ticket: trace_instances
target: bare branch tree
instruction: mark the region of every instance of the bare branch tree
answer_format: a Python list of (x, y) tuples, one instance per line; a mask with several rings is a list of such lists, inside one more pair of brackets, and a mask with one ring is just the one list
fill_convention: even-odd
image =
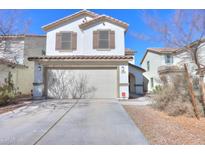
[(204, 86), (205, 64), (205, 48), (203, 49), (205, 46), (205, 10), (176, 10), (168, 16), (164, 17), (159, 16), (157, 11), (153, 11), (151, 15), (146, 11), (142, 11), (143, 20), (153, 32), (151, 35), (147, 34), (134, 33), (134, 36), (138, 39), (150, 41), (150, 40), (159, 42), (164, 44), (165, 48), (166, 47), (178, 48), (176, 55), (181, 59), (182, 64), (187, 63), (192, 64), (195, 70), (195, 73), (199, 78), (200, 87), (201, 91), (202, 102), (205, 111), (205, 90)]
[(21, 45), (21, 41), (16, 37), (13, 36), (17, 35), (21, 34), (21, 35), (25, 34), (28, 30), (29, 24), (30, 26), (30, 21), (26, 19), (24, 19), (21, 13), (21, 11), (13, 10), (0, 10), (0, 58), (9, 60), (14, 63), (18, 63), (20, 58), (22, 58), (22, 57), (24, 53), (22, 53), (23, 49), (23, 45)]

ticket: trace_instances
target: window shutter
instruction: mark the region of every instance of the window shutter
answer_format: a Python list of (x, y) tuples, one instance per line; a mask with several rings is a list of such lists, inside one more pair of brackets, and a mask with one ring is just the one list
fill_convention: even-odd
[(110, 43), (109, 41), (110, 45), (110, 49), (115, 49), (115, 31), (110, 31)]
[(61, 33), (56, 33), (56, 50), (60, 50), (62, 48), (61, 45)]
[(72, 50), (77, 50), (77, 33), (76, 32), (72, 32)]
[(168, 63), (168, 58), (166, 54), (165, 57), (165, 64)]
[(171, 58), (171, 63), (173, 64), (174, 59), (172, 55)]
[(98, 49), (99, 47), (98, 43), (100, 42), (98, 40), (99, 36), (99, 32), (97, 31), (93, 31), (93, 49)]

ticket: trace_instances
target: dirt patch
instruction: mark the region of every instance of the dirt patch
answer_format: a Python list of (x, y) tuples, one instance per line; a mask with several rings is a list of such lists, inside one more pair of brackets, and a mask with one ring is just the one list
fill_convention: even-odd
[(150, 144), (205, 144), (205, 118), (200, 118), (202, 119), (198, 120), (194, 118), (188, 118), (183, 116), (175, 117), (169, 116), (166, 114), (162, 112), (160, 112), (148, 106), (140, 106), (128, 105), (124, 105), (124, 107), (136, 124), (141, 130), (144, 134), (145, 136), (148, 140)]
[(5, 106), (0, 106), (0, 114), (7, 112), (12, 111), (18, 108), (26, 105), (31, 103), (31, 97), (23, 97), (16, 99), (17, 100), (13, 103)]

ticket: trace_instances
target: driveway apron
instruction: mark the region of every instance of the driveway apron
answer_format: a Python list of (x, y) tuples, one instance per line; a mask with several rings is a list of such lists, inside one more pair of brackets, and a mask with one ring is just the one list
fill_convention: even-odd
[[(5, 115), (0, 115), (0, 144), (35, 144), (33, 143), (42, 144), (116, 144), (114, 145), (123, 144), (148, 144), (147, 140), (136, 126), (122, 106), (117, 100), (82, 100), (71, 109), (53, 128), (49, 130), (57, 120), (61, 118), (62, 116), (73, 104), (67, 100), (62, 106), (62, 101), (51, 101), (47, 101), (40, 104), (42, 105), (33, 105), (20, 111), (19, 111)], [(53, 103), (55, 107), (49, 107)]]
[(141, 132), (136, 126), (122, 106), (116, 102), (110, 102), (108, 103), (104, 102), (95, 103), (89, 102), (79, 102), (56, 126), (37, 144), (116, 144), (114, 145), (123, 144), (148, 144), (148, 143)]

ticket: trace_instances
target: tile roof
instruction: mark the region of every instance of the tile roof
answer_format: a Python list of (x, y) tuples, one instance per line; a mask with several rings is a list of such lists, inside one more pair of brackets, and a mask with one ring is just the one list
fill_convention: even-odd
[(151, 51), (161, 53), (172, 53), (178, 50), (178, 48), (147, 48), (148, 51)]
[(32, 34), (18, 34), (16, 35), (0, 35), (0, 38), (18, 38), (31, 37), (46, 37), (46, 35), (42, 35)]
[(93, 19), (83, 23), (78, 26), (82, 29), (86, 28), (94, 23), (101, 21), (108, 21), (114, 24), (116, 24), (126, 29), (127, 29), (128, 25), (128, 24), (124, 22), (119, 20), (106, 15), (99, 15), (93, 12), (86, 10), (82, 10), (78, 12), (73, 14), (60, 19), (46, 25), (42, 27), (45, 31), (47, 31), (60, 25), (73, 20), (74, 19), (79, 17), (83, 15), (86, 15), (92, 17)]
[(136, 65), (129, 63), (129, 66), (134, 67), (134, 68), (142, 71), (142, 72), (146, 72), (146, 70)]
[(125, 48), (125, 55), (135, 55), (136, 52), (134, 50), (127, 48)]
[(46, 25), (42, 27), (45, 31), (49, 30), (55, 27), (67, 22), (72, 20), (83, 15), (87, 15), (88, 16), (93, 17), (93, 18), (98, 16), (99, 15), (95, 13), (87, 10), (82, 10), (80, 11), (75, 13), (60, 19)]
[(103, 21), (107, 21), (120, 26), (126, 29), (128, 28), (128, 24), (119, 20), (106, 15), (100, 15), (102, 16), (97, 16), (97, 17), (91, 20), (81, 24), (78, 26), (82, 29), (84, 29), (97, 22)]
[(101, 56), (103, 55), (95, 56), (87, 56), (81, 55), (77, 55), (75, 56), (48, 56), (34, 57), (30, 57), (27, 59), (31, 61), (38, 60), (131, 60), (133, 59), (132, 56)]

